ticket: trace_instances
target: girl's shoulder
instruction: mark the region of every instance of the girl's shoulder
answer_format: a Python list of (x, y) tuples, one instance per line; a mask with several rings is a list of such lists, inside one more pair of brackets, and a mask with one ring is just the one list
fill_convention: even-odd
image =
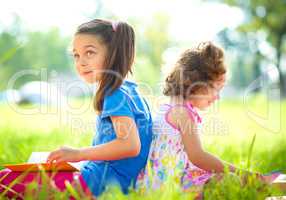
[(124, 81), (120, 86), (111, 92), (107, 92), (107, 94), (105, 96), (104, 100), (108, 100), (110, 99), (115, 100), (119, 101), (118, 100), (122, 101), (122, 99), (129, 98), (131, 98), (134, 94), (134, 89), (136, 89), (137, 85), (135, 82), (128, 81)]
[(126, 80), (116, 89), (110, 94), (106, 95), (103, 101), (103, 109), (102, 116), (105, 117), (111, 115), (109, 114), (114, 114), (118, 115), (127, 113), (129, 117), (130, 116), (135, 117), (135, 115), (142, 115), (146, 116), (147, 119), (151, 118), (150, 115), (150, 110), (146, 100), (140, 94), (137, 90), (137, 84), (134, 82), (128, 81)]
[(200, 124), (202, 120), (196, 109), (188, 105), (182, 104), (170, 105), (169, 103), (169, 108), (167, 112), (166, 113), (166, 121), (170, 123), (171, 124), (179, 130), (180, 124), (188, 123), (190, 122), (195, 125), (196, 125)]

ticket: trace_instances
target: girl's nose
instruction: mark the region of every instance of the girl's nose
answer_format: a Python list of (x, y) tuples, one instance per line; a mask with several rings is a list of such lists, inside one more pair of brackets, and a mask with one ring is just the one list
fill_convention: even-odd
[(86, 60), (83, 58), (79, 58), (78, 61), (77, 65), (78, 64), (80, 66), (86, 66), (87, 64)]

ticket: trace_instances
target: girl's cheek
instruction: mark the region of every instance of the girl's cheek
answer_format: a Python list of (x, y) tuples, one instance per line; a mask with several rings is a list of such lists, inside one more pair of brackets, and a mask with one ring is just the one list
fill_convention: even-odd
[(75, 68), (77, 73), (79, 73), (79, 68), (77, 64), (75, 62)]
[(216, 99), (216, 95), (212, 95), (211, 100), (211, 101), (215, 101)]

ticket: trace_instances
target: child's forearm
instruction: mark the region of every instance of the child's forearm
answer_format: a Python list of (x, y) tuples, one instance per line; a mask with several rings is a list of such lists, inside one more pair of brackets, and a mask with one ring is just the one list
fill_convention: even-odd
[(222, 173), (226, 171), (227, 170), (230, 172), (239, 174), (240, 175), (245, 179), (244, 181), (248, 180), (246, 179), (244, 178), (249, 176), (252, 175), (259, 177), (262, 175), (256, 172), (247, 171), (249, 170), (240, 169), (229, 163), (222, 160), (221, 160), (215, 156), (207, 152), (204, 152), (201, 159), (197, 162), (196, 166), (207, 171), (218, 173)]
[(140, 146), (139, 149), (134, 145), (129, 144), (124, 140), (116, 139), (112, 141), (107, 143), (95, 146), (82, 148), (80, 150), (80, 154), (81, 160), (115, 160), (122, 159), (130, 157), (134, 157), (138, 155), (140, 151)]
[(207, 171), (211, 171), (213, 172), (220, 173), (224, 172), (226, 168), (231, 172), (234, 172), (238, 170), (235, 166), (222, 160), (215, 156), (207, 152), (203, 152), (200, 159), (194, 163), (198, 167)]

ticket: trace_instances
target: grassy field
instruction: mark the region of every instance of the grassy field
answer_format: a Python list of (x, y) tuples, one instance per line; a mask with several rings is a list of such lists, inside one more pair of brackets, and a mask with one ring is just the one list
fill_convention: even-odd
[[(261, 97), (254, 97), (246, 102), (239, 100), (225, 100), (214, 106), (208, 111), (203, 113), (205, 122), (202, 134), (202, 139), (205, 149), (217, 155), (225, 160), (233, 163), (242, 168), (247, 168), (264, 173), (274, 170), (282, 170), (285, 174), (286, 164), (285, 160), (286, 150), (286, 102), (281, 103), (277, 102), (267, 102), (265, 98)], [(27, 106), (9, 106), (4, 104), (0, 105), (0, 165), (7, 163), (17, 163), (26, 161), (32, 151), (50, 151), (62, 145), (79, 146), (90, 145), (93, 134), (93, 124), (94, 114), (88, 102), (78, 102), (76, 101), (69, 106), (61, 109), (53, 108), (43, 108)], [(227, 176), (227, 178), (219, 183), (210, 184), (206, 190), (205, 199), (264, 199), (269, 195), (279, 194), (279, 192), (264, 187), (259, 183), (251, 179), (247, 185), (243, 187), (236, 179), (231, 176)], [(133, 191), (130, 195), (125, 196), (115, 189), (111, 189), (102, 196), (102, 199), (172, 199), (191, 199), (195, 193), (189, 192), (182, 192), (177, 183), (172, 178), (164, 187), (156, 191)], [(61, 194), (57, 193), (55, 197), (62, 198), (65, 194)], [(250, 145), (255, 134), (256, 136), (253, 147)], [(45, 200), (45, 190), (41, 196)], [(69, 193), (75, 192), (71, 187)]]

